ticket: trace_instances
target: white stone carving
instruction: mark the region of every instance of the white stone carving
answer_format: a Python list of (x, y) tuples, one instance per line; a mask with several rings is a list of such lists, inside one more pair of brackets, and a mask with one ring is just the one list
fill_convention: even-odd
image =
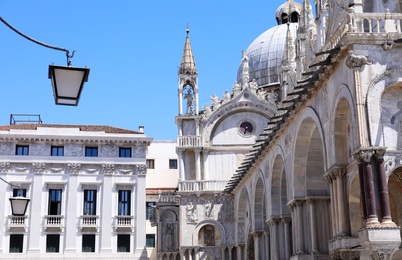
[(34, 144), (30, 145), (30, 155), (37, 156), (45, 156), (50, 155), (50, 145), (44, 144)]
[(188, 224), (196, 224), (198, 222), (197, 211), (197, 204), (195, 204), (191, 201), (190, 201), (188, 202), (187, 203), (186, 210), (186, 214), (187, 218), (186, 219)]
[(0, 143), (0, 155), (14, 155), (13, 143), (12, 145), (12, 143)]
[(102, 145), (100, 148), (100, 156), (103, 157), (117, 157), (118, 155), (118, 151), (117, 146), (113, 145), (106, 144), (108, 145)]
[(67, 165), (69, 169), (69, 174), (78, 174), (80, 172), (81, 164), (79, 163), (70, 163)]
[(79, 157), (84, 156), (84, 150), (82, 145), (68, 144), (67, 143), (64, 147), (64, 155), (70, 157)]
[(142, 145), (138, 145), (138, 146), (133, 147), (133, 157), (136, 158), (144, 158), (146, 155), (146, 146)]
[(212, 199), (208, 199), (204, 207), (204, 215), (205, 219), (212, 219), (213, 217), (213, 213), (214, 203)]

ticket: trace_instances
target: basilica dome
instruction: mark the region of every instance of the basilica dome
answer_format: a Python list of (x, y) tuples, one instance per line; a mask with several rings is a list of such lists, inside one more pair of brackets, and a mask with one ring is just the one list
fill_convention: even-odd
[[(293, 40), (295, 41), (301, 8), (301, 4), (289, 0), (278, 8), (275, 15), (278, 25), (269, 29), (256, 38), (248, 47), (244, 54), (249, 58), (249, 76), (251, 81), (255, 80), (259, 86), (264, 86), (279, 83), (279, 69), (281, 65), (287, 38), (287, 30), (289, 29)], [(241, 82), (243, 70), (243, 66), (240, 65), (238, 70), (237, 81)]]

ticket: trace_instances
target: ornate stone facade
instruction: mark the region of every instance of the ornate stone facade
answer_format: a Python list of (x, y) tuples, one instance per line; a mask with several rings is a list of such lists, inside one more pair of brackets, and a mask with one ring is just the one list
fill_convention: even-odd
[[(232, 87), (232, 94), (226, 91), (222, 97), (211, 93), (211, 104), (205, 105), (199, 113), (187, 114), (180, 109), (176, 121), (179, 131), (177, 147), (180, 177), (177, 195), (181, 201), (174, 206), (181, 212), (179, 220), (181, 240), (175, 256), (188, 259), (399, 259), (402, 255), (399, 247), (401, 240), (399, 227), (402, 223), (401, 182), (401, 126), (402, 68), (399, 61), (402, 57), (401, 32), (402, 9), (399, 1), (359, 1), (355, 0), (335, 1), (316, 0), (312, 9), (309, 1), (296, 2), (289, 0), (277, 9), (278, 26), (270, 29), (257, 38), (242, 55), (237, 80)], [(179, 73), (179, 79), (192, 78), (193, 82), (179, 80), (179, 98), (186, 84), (197, 81), (198, 74), (190, 73)], [(187, 58), (197, 72), (187, 34), (182, 65)], [(160, 259), (171, 257), (161, 250)], [(195, 94), (203, 89), (194, 84)], [(270, 47), (275, 39), (275, 51)]]

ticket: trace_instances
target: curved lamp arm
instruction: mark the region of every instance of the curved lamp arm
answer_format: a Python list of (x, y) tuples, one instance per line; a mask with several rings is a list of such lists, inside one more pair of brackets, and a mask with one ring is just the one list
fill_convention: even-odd
[(71, 58), (73, 58), (75, 52), (74, 50), (70, 56), (69, 52), (70, 53), (68, 49), (63, 48), (55, 46), (54, 46), (41, 42), (26, 35), (21, 32), (7, 22), (0, 16), (0, 21), (4, 23), (5, 25), (18, 34), (27, 39), (39, 45), (56, 50), (66, 52), (67, 62), (67, 66), (70, 66), (71, 64)]

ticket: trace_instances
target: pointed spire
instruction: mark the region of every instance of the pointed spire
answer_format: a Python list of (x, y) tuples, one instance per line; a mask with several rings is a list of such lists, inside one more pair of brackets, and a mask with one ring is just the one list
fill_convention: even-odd
[(179, 70), (179, 74), (197, 74), (197, 71), (192, 51), (189, 35), (190, 30), (189, 29), (187, 25), (186, 34), (186, 38), (183, 52), (181, 64)]

